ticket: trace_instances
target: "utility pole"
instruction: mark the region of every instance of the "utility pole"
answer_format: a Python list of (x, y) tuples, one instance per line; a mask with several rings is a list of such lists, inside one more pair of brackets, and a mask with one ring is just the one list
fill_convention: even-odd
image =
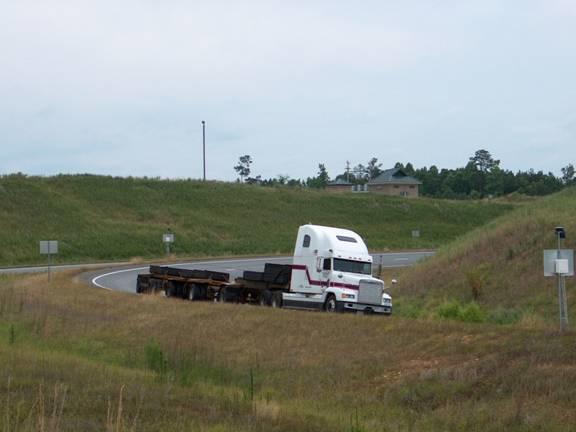
[(348, 182), (350, 181), (349, 177), (350, 169), (350, 161), (346, 161), (346, 181)]
[(206, 154), (205, 135), (205, 122), (203, 119), (202, 123), (203, 143), (203, 180), (205, 183), (206, 179)]

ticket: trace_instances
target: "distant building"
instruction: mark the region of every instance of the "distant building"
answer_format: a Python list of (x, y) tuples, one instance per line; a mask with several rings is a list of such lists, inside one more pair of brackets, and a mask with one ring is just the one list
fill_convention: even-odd
[(335, 179), (337, 180), (327, 183), (326, 187), (326, 191), (333, 192), (351, 192), (353, 189), (353, 184), (345, 180), (341, 179)]
[(372, 193), (379, 193), (394, 196), (415, 197), (419, 197), (419, 187), (422, 183), (415, 178), (408, 175), (400, 168), (392, 168), (384, 171), (377, 177), (368, 182), (368, 191)]

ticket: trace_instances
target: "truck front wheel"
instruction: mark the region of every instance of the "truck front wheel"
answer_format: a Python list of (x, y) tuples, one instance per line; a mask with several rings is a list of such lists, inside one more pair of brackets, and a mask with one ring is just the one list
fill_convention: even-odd
[(330, 294), (327, 299), (324, 306), (325, 311), (331, 313), (338, 312), (342, 311), (342, 307), (340, 302), (337, 301), (335, 296), (332, 294)]

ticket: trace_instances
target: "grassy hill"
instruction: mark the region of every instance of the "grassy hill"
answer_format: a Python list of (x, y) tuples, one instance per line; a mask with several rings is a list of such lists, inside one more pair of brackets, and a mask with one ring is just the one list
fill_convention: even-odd
[[(557, 333), (554, 282), (542, 277), (542, 249), (555, 247), (553, 227), (564, 224), (568, 233), (567, 249), (573, 247), (572, 233), (576, 233), (576, 191), (572, 189), (522, 206), (402, 200), (369, 196), (330, 196), (320, 192), (272, 190), (231, 185), (83, 177), (46, 179), (3, 178), (2, 222), (16, 230), (17, 209), (36, 225), (75, 233), (69, 244), (92, 232), (97, 240), (103, 231), (118, 242), (120, 234), (140, 222), (140, 236), (130, 237), (132, 244), (118, 244), (125, 253), (150, 236), (150, 254), (158, 254), (155, 240), (167, 223), (189, 234), (190, 253), (194, 252), (193, 234), (206, 236), (206, 246), (220, 245), (216, 252), (228, 253), (236, 236), (256, 249), (270, 246), (266, 236), (282, 232), (272, 251), (291, 247), (293, 232), (300, 219), (316, 215), (319, 223), (350, 224), (377, 245), (409, 246), (413, 240), (404, 235), (417, 221), (424, 235), (419, 246), (427, 243), (426, 233), (436, 233), (435, 245), (446, 244), (433, 259), (400, 274), (400, 283), (392, 289), (398, 313), (389, 318), (282, 310), (230, 304), (195, 303), (156, 296), (136, 296), (92, 288), (77, 280), (74, 272), (56, 273), (49, 285), (45, 275), (0, 277), (0, 422), (3, 430), (88, 431), (176, 431), (303, 432), (512, 431), (570, 431), (575, 423), (576, 332)], [(39, 203), (54, 205), (49, 221), (38, 215)], [(185, 198), (186, 204), (172, 203), (173, 197)], [(294, 223), (290, 230), (281, 230), (280, 225)], [(573, 300), (571, 280), (568, 285), (569, 300)], [(16, 235), (1, 234), (13, 242)], [(108, 241), (100, 244), (109, 254)], [(210, 218), (220, 204), (222, 211)]]
[(49, 286), (44, 275), (0, 278), (0, 424), (4, 431), (174, 431), (303, 432), (512, 431), (570, 431), (576, 423), (576, 367), (575, 332), (564, 335), (528, 328), (443, 321), (316, 313), (227, 304), (195, 303), (156, 296), (137, 296), (96, 289), (74, 281), (71, 274), (57, 273)]
[[(175, 253), (180, 256), (207, 256), (291, 253), (297, 227), (308, 222), (319, 224), (347, 227), (357, 231), (365, 238), (372, 250), (411, 248), (435, 248), (446, 244), (474, 228), (482, 225), (514, 208), (515, 204), (495, 202), (456, 202), (425, 199), (411, 200), (364, 194), (333, 195), (322, 191), (279, 189), (224, 183), (105, 177), (91, 175), (44, 177), (27, 177), (20, 174), (0, 177), (0, 266), (45, 262), (38, 254), (38, 241), (52, 239), (60, 240), (60, 253), (56, 259), (61, 262), (85, 262), (91, 260), (116, 260), (136, 257), (155, 258), (163, 255), (162, 234), (170, 227), (176, 235)], [(420, 239), (411, 239), (412, 229), (421, 229)]]
[[(557, 244), (553, 227), (560, 225), (567, 229), (567, 239), (563, 247), (569, 249), (575, 249), (576, 225), (576, 188), (571, 188), (541, 200), (527, 204), (483, 226), (464, 235), (454, 242), (440, 249), (436, 255), (425, 263), (403, 273), (395, 296), (399, 306), (398, 311), (413, 316), (427, 317), (437, 314), (466, 319), (467, 308), (471, 320), (488, 320), (505, 323), (522, 322), (528, 326), (558, 321), (558, 306), (555, 279), (543, 277), (543, 249), (556, 249)], [(574, 317), (574, 278), (569, 278), (567, 284), (569, 311)]]

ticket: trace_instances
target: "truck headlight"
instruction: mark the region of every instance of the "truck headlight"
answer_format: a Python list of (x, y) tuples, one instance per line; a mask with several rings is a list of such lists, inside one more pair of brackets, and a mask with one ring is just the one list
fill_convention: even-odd
[(348, 294), (344, 293), (341, 295), (342, 299), (355, 299), (355, 294)]
[(382, 300), (382, 304), (385, 305), (391, 305), (391, 299), (387, 298), (383, 298)]

